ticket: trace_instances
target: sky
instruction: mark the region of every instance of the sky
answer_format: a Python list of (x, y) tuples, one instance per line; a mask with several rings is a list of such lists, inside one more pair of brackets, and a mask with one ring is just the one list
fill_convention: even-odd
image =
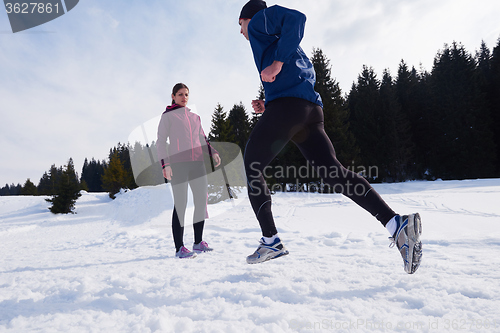
[[(111, 1), (81, 0), (75, 8), (55, 20), (22, 32), (12, 33), (6, 12), (0, 12), (0, 188), (7, 184), (24, 184), (27, 178), (36, 184), (51, 165), (63, 166), (72, 158), (80, 175), (84, 158), (101, 160), (108, 159), (109, 149), (120, 143), (126, 143), (130, 135), (138, 126), (160, 115), (170, 102), (171, 88), (180, 81), (190, 87), (190, 103), (201, 117), (204, 130), (208, 135), (212, 114), (219, 102), (227, 112), (241, 101), (250, 113), (250, 101), (257, 96), (260, 82), (249, 44), (240, 33), (238, 18), (245, 0), (187, 0)], [(491, 50), (496, 46), (500, 35), (498, 20), (500, 2), (495, 0), (383, 0), (282, 0), (279, 5), (299, 10), (308, 16), (301, 46), (309, 56), (315, 48), (321, 48), (330, 62), (333, 77), (346, 95), (365, 64), (373, 67), (380, 79), (385, 68), (395, 76), (401, 59), (414, 68), (431, 71), (434, 58), (444, 45), (459, 42), (471, 53), (475, 53), (483, 40)], [(278, 4), (267, 0), (267, 6)]]

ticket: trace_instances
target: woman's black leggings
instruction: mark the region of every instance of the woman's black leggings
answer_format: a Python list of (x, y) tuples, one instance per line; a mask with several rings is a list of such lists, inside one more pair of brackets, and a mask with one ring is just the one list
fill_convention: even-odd
[(193, 194), (194, 206), (193, 226), (194, 232), (194, 243), (199, 244), (202, 240), (204, 225), (204, 221), (207, 216), (207, 207), (208, 189), (205, 165), (204, 162), (194, 162), (175, 163), (171, 165), (172, 171), (172, 181), (171, 181), (174, 200), (174, 208), (172, 218), (172, 230), (175, 246), (177, 252), (183, 246), (184, 222), (185, 214), (188, 198), (188, 183)]
[(323, 109), (318, 105), (302, 99), (285, 97), (269, 102), (265, 111), (253, 130), (247, 143), (244, 155), (244, 161), (250, 202), (262, 229), (263, 236), (270, 237), (277, 233), (271, 209), (271, 196), (263, 175), (265, 169), (290, 140), (295, 143), (303, 155), (315, 169), (316, 174), (320, 176), (326, 184), (332, 187), (335, 191), (343, 194), (376, 217), (384, 226), (396, 214), (364, 178), (342, 166), (337, 159), (333, 145), (324, 130)]

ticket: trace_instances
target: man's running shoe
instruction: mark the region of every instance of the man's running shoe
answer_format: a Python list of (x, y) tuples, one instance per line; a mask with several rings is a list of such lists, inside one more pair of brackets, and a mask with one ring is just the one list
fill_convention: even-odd
[(392, 242), (390, 247), (394, 247), (396, 245), (402, 256), (404, 263), (404, 269), (409, 274), (413, 274), (418, 268), (420, 264), (422, 255), (422, 244), (420, 240), (420, 236), (422, 231), (421, 219), (419, 213), (411, 214), (407, 216), (396, 216), (396, 221), (398, 225), (395, 234), (390, 239)]
[(176, 252), (176, 257), (180, 258), (181, 259), (190, 258), (194, 258), (198, 255), (194, 252), (190, 251), (185, 247), (183, 246), (178, 250), (180, 251)]
[(266, 244), (263, 237), (261, 238), (259, 246), (255, 252), (247, 257), (247, 264), (253, 264), (260, 263), (283, 256), (289, 254), (288, 250), (284, 246), (278, 236), (272, 244)]
[(203, 241), (198, 244), (194, 244), (193, 247), (193, 251), (197, 253), (199, 253), (213, 251), (213, 248), (210, 248), (206, 242), (204, 241)]

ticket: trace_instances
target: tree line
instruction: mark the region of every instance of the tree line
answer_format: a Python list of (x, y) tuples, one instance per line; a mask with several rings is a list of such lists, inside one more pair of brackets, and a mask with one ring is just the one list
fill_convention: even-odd
[[(471, 54), (459, 43), (445, 44), (435, 57), (432, 70), (410, 68), (403, 59), (399, 64), (397, 72), (394, 77), (387, 68), (383, 71), (382, 78), (378, 78), (373, 68), (365, 65), (348, 93), (343, 95), (338, 83), (332, 77), (330, 62), (321, 49), (314, 49), (311, 59), (317, 75), (315, 88), (321, 95), (324, 105), (324, 121), (325, 131), (333, 143), (338, 159), (349, 169), (361, 173), (372, 182), (396, 182), (409, 180), (466, 179), (500, 177), (500, 111), (500, 38), (492, 53), (483, 41), (476, 54)], [(232, 140), (243, 147), (259, 115), (248, 117), (241, 103), (236, 105), (226, 114), (219, 104), (214, 111), (210, 136), (217, 141)], [(294, 144), (290, 142), (271, 164), (272, 168), (308, 165)], [(320, 179), (313, 177), (304, 177), (297, 183), (295, 175), (267, 179), (269, 183), (279, 182), (287, 189), (310, 184), (318, 186)], [(312, 171), (305, 174), (315, 175)]]
[[(322, 97), (323, 103), (325, 131), (333, 143), (338, 159), (349, 169), (362, 174), (372, 182), (391, 182), (424, 179), (462, 179), (500, 177), (500, 127), (496, 125), (500, 119), (500, 38), (491, 52), (484, 42), (474, 54), (469, 52), (459, 43), (445, 44), (435, 57), (432, 70), (410, 68), (402, 59), (394, 76), (387, 68), (379, 79), (373, 68), (365, 65), (348, 93), (343, 94), (337, 81), (332, 77), (330, 61), (321, 49), (313, 49), (311, 59), (317, 75), (315, 88)], [(29, 179), (22, 185), (6, 184), (0, 191), (0, 195), (55, 195), (59, 190), (63, 172), (69, 172), (77, 189), (92, 192), (107, 191), (112, 198), (123, 188), (133, 189), (137, 187), (132, 170), (130, 155), (149, 148), (136, 143), (119, 144), (111, 149), (107, 160), (85, 159), (80, 178), (74, 170), (72, 159), (63, 167), (51, 166), (36, 185)], [(226, 112), (221, 104), (217, 104), (212, 115), (209, 139), (215, 142), (235, 142), (243, 151), (250, 133), (261, 115), (247, 111), (241, 101)], [(270, 168), (309, 168), (304, 177), (297, 178), (296, 174), (283, 173), (270, 175), (267, 180), (270, 185), (278, 185), (284, 190), (327, 191), (293, 143), (289, 143), (271, 164)], [(264, 92), (261, 85), (255, 98), (264, 99)]]
[(45, 200), (49, 202), (53, 205), (48, 209), (54, 213), (73, 213), (75, 201), (81, 196), (81, 190), (92, 192), (109, 192), (109, 195), (112, 199), (122, 188), (127, 189), (133, 189), (137, 187), (135, 183), (129, 156), (129, 145), (120, 143), (115, 147), (111, 148), (109, 153), (108, 160), (96, 161), (93, 157), (90, 162), (86, 157), (80, 178), (74, 167), (74, 163), (72, 158), (69, 159), (66, 165), (57, 167), (53, 164), (48, 171), (44, 173), (36, 186), (28, 177), (24, 185), (6, 185), (0, 189), (0, 195), (20, 195), (43, 196), (51, 196)]

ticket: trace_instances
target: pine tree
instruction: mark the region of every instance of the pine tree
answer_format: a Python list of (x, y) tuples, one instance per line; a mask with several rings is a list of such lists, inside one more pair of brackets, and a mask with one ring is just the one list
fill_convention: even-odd
[(82, 191), (89, 192), (89, 189), (87, 184), (84, 179), (83, 182), (81, 179), (80, 184), (80, 188)]
[(104, 190), (102, 187), (102, 176), (104, 172), (104, 162), (97, 161), (93, 158), (89, 163), (87, 159), (85, 159), (84, 164), (82, 168), (81, 179), (81, 184), (85, 183), (87, 187), (89, 192), (103, 192)]
[(494, 147), (493, 134), (490, 128), (491, 121), (484, 96), (481, 92), (474, 59), (461, 45), (454, 42), (450, 48), (447, 44), (443, 51), (436, 56), (432, 72), (432, 81), (434, 128), (436, 135), (435, 142), (431, 151), (431, 166), (437, 176), (446, 179), (478, 178), (492, 176), (496, 156)]
[(130, 156), (130, 151), (129, 153), (130, 148), (129, 144), (122, 144), (119, 142), (117, 146), (111, 149), (109, 155), (110, 161), (112, 156), (116, 154), (120, 160), (125, 172), (123, 180), (123, 188), (134, 189), (138, 187), (135, 181), (131, 163)]
[(489, 102), (490, 112), (492, 119), (492, 126), (494, 134), (494, 142), (496, 147), (495, 151), (497, 159), (496, 162), (496, 177), (500, 176), (500, 103), (500, 38), (499, 38), (496, 45), (493, 50), (490, 60), (490, 75), (488, 85), (489, 86), (487, 98)]
[(11, 195), (20, 195), (22, 187), (20, 183), (19, 183), (16, 185), (15, 186), (13, 182), (10, 187)]
[(398, 101), (401, 106), (401, 113), (409, 121), (409, 128), (406, 134), (411, 141), (409, 156), (412, 162), (407, 165), (408, 179), (420, 179), (424, 176), (428, 163), (428, 153), (432, 142), (428, 128), (428, 124), (430, 111), (430, 96), (428, 80), (429, 74), (424, 71), (419, 75), (414, 67), (410, 70), (402, 59), (398, 68), (398, 74), (395, 83), (396, 92)]
[(208, 136), (211, 141), (220, 142), (234, 142), (234, 136), (232, 132), (232, 127), (227, 118), (227, 116), (222, 106), (218, 103), (216, 107), (212, 116), (210, 132)]
[(19, 183), (16, 185), (13, 183), (9, 185), (7, 183), (4, 191), (6, 196), (11, 196), (20, 195), (22, 187)]
[(104, 173), (102, 177), (102, 181), (104, 190), (109, 191), (109, 198), (115, 199), (115, 195), (123, 188), (127, 188), (126, 185), (127, 173), (120, 158), (118, 151), (116, 151), (111, 155), (109, 164), (105, 168)]
[(10, 189), (8, 184), (5, 185), (5, 186), (0, 189), (0, 196), (6, 196), (10, 195)]
[(476, 51), (475, 60), (477, 64), (477, 72), (478, 80), (481, 90), (486, 94), (488, 94), (488, 86), (491, 81), (491, 61), (492, 57), (489, 49), (484, 41), (481, 42), (480, 50)]
[(50, 168), (48, 174), (46, 171), (42, 176), (37, 187), (38, 193), (40, 195), (55, 195), (58, 190), (58, 185), (60, 182), (63, 172), (63, 168), (61, 167), (57, 168), (54, 164)]
[(56, 193), (50, 199), (46, 199), (46, 201), (52, 203), (52, 205), (49, 209), (52, 213), (57, 214), (61, 213), (64, 214), (73, 213), (75, 203), (80, 196), (80, 185), (78, 181), (78, 177), (75, 171), (74, 166), (73, 160), (70, 158), (67, 164), (63, 170), (57, 185), (56, 187), (57, 189)]
[(134, 172), (135, 181), (138, 186), (153, 186), (165, 183), (166, 179), (163, 177), (161, 164), (155, 159), (157, 149), (154, 141), (149, 145), (144, 146), (139, 142), (136, 141), (133, 148), (129, 150), (131, 160)]
[(229, 113), (228, 121), (232, 128), (232, 132), (231, 132), (234, 137), (235, 143), (240, 147), (241, 151), (244, 151), (246, 143), (248, 139), (250, 126), (249, 119), (245, 108), (241, 101), (239, 105), (235, 104)]
[(35, 196), (39, 193), (37, 193), (37, 188), (33, 182), (28, 178), (25, 183), (21, 190), (21, 195), (28, 195)]
[(40, 179), (37, 188), (37, 192), (41, 195), (51, 195), (55, 193), (52, 189), (50, 182), (50, 177), (48, 173), (46, 172), (44, 172), (44, 173)]
[(314, 67), (316, 74), (316, 81), (314, 89), (319, 93), (323, 101), (324, 121), (325, 131), (333, 143), (338, 158), (342, 163), (349, 164), (359, 162), (359, 149), (356, 144), (355, 138), (350, 129), (349, 116), (349, 110), (338, 83), (331, 76), (331, 69), (330, 62), (324, 54), (322, 50), (318, 48), (313, 50), (311, 61)]
[(88, 177), (86, 173), (88, 169), (89, 165), (88, 159), (86, 158), (85, 157), (84, 163), (82, 167), (82, 169), (80, 181), (83, 185), (84, 182), (88, 189), (88, 186), (87, 179)]
[(403, 181), (407, 179), (408, 175), (408, 166), (410, 159), (412, 144), (410, 129), (410, 125), (404, 113), (401, 112), (401, 105), (398, 100), (395, 84), (388, 70), (385, 70), (383, 76), (380, 88), (380, 94), (382, 106), (382, 115), (381, 120), (382, 134), (381, 143), (384, 147), (381, 164), (383, 172), (380, 176), (386, 181)]
[[(379, 89), (380, 84), (372, 67), (363, 66), (363, 71), (358, 77), (357, 83), (353, 84), (348, 97), (348, 103), (350, 111), (350, 119), (352, 131), (360, 148), (362, 165), (365, 169), (370, 170), (377, 168), (384, 163), (382, 157), (384, 149), (380, 142), (383, 134), (381, 124), (381, 102)], [(377, 173), (366, 175), (371, 181), (379, 181)]]

